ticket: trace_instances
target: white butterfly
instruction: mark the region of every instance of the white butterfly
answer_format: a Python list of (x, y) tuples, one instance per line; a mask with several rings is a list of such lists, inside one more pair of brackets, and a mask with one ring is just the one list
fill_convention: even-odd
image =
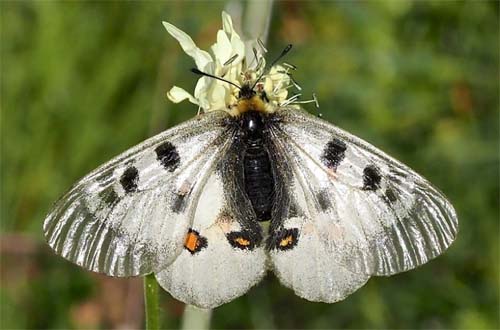
[[(63, 257), (89, 270), (115, 276), (136, 276), (154, 272), (160, 285), (182, 302), (205, 308), (213, 308), (243, 295), (271, 269), (283, 284), (293, 289), (299, 296), (312, 301), (335, 302), (343, 299), (365, 284), (371, 275), (390, 275), (417, 267), (442, 253), (453, 241), (457, 232), (457, 219), (454, 209), (444, 196), (426, 180), (404, 165), (362, 140), (300, 109), (288, 95), (288, 89), (293, 83), (289, 74), (290, 67), (274, 66), (268, 72), (259, 50), (254, 60), (240, 56), (242, 44), (227, 14), (223, 13), (224, 29), (219, 32), (218, 41), (212, 48), (215, 58), (197, 48), (189, 36), (166, 22), (167, 29), (196, 61), (199, 71), (206, 72), (197, 85), (194, 97), (176, 86), (168, 94), (175, 101), (187, 99), (199, 105), (204, 111), (191, 120), (147, 140), (98, 168), (78, 182), (57, 201), (44, 223), (44, 232), (50, 246)], [(211, 78), (206, 75), (223, 76), (227, 82)], [(267, 231), (260, 226), (267, 223)]]

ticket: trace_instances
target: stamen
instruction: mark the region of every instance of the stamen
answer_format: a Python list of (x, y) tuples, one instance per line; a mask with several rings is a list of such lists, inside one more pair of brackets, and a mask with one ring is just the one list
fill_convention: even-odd
[(274, 88), (272, 92), (274, 94), (276, 94), (278, 90), (284, 88), (282, 87), (284, 82), (284, 77), (282, 74), (282, 77), (278, 82)]
[(296, 104), (302, 104), (315, 103), (315, 100), (312, 99), (310, 100), (296, 101), (292, 103)]
[(280, 105), (282, 106), (286, 106), (292, 103), (296, 103), (294, 102), (299, 99), (302, 94), (296, 94), (294, 95), (288, 99), (282, 104)]
[(283, 62), (282, 65), (290, 69), (295, 70), (298, 68), (294, 65), (287, 62)]
[(269, 73), (265, 76), (267, 77), (271, 77), (283, 75), (288, 75), (288, 72), (287, 71), (279, 70), (273, 73)]
[(258, 38), (257, 41), (258, 44), (262, 49), (264, 53), (267, 53), (268, 51), (264, 45), (264, 44), (260, 38)]
[(319, 107), (319, 102), (317, 98), (316, 93), (311, 94), (313, 95), (313, 98), (315, 102), (317, 108), (319, 109), (320, 105)]
[(264, 64), (265, 62), (264, 58), (262, 57), (261, 57), (258, 62), (258, 64), (256, 68), (256, 71), (264, 70), (265, 68)]
[(293, 103), (294, 104), (302, 104), (315, 103), (316, 108), (319, 109), (319, 103), (315, 93), (313, 93), (313, 99), (300, 101), (294, 101), (299, 98), (295, 96), (301, 95), (302, 94), (297, 94), (286, 101), (288, 102), (287, 104)]
[(302, 90), (301, 86), (297, 83), (291, 74), (288, 74), (289, 77), (293, 85), (296, 89), (300, 91)]
[(259, 59), (259, 58), (257, 50), (255, 47), (252, 47), (252, 49), (254, 57), (248, 65), (248, 67), (249, 69), (256, 60), (258, 65)]
[(238, 56), (238, 54), (235, 54), (224, 63), (223, 66), (226, 66), (234, 62)]

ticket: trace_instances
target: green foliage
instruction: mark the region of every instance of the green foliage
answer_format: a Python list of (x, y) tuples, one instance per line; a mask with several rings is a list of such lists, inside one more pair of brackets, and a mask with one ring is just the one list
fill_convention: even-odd
[[(222, 328), (499, 328), (499, 126), (499, 2), (396, 1), (380, 2), (347, 2), (278, 2), (275, 6), (269, 44), (270, 54), (277, 54), (287, 42), (296, 45), (287, 61), (299, 66), (295, 76), (306, 94), (316, 91), (324, 118), (369, 141), (411, 166), (445, 192), (457, 209), (461, 228), (457, 240), (445, 255), (416, 270), (388, 278), (375, 278), (345, 301), (332, 305), (308, 302), (295, 296), (271, 275), (248, 294), (214, 311), (212, 327)], [(197, 107), (187, 103), (172, 105), (166, 98), (165, 93), (174, 83), (191, 91), (197, 78), (188, 71), (194, 65), (160, 24), (165, 19), (189, 33), (202, 48), (209, 48), (220, 25), (221, 2), (1, 2), (1, 6), (2, 194), (1, 217), (2, 233), (22, 233), (34, 239), (37, 248), (20, 258), (2, 254), (2, 278), (0, 294), (1, 328), (70, 328), (82, 326), (75, 321), (74, 307), (98, 295), (97, 278), (51, 254), (44, 245), (41, 227), (45, 214), (56, 199), (80, 177), (107, 160), (163, 128), (170, 127), (196, 114)], [(162, 290), (162, 326), (178, 328), (181, 306)], [(108, 319), (98, 324), (103, 328), (113, 326)]]

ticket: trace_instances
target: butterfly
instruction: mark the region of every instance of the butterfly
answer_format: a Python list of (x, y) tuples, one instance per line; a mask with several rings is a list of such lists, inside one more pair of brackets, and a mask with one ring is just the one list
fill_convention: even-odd
[[(443, 194), (419, 174), (363, 140), (305, 111), (292, 101), (283, 101), (283, 91), (292, 83), (283, 65), (267, 70), (263, 61), (257, 61), (254, 71), (239, 68), (237, 74), (229, 72), (246, 60), (227, 55), (225, 61), (196, 64), (212, 72), (193, 70), (203, 76), (203, 84), (217, 83), (209, 91), (222, 87), (228, 100), (226, 106), (203, 111), (191, 119), (141, 143), (101, 166), (80, 180), (57, 201), (45, 220), (43, 230), (49, 245), (56, 253), (88, 270), (118, 277), (145, 275), (153, 272), (160, 285), (178, 300), (203, 308), (214, 308), (244, 294), (271, 270), (285, 286), (304, 299), (331, 303), (342, 300), (365, 284), (371, 276), (386, 276), (412, 269), (441, 254), (455, 239), (458, 228), (455, 210)], [(166, 29), (181, 40), (183, 48), (191, 42), (171, 26)], [(226, 38), (233, 40), (235, 35), (224, 13)]]

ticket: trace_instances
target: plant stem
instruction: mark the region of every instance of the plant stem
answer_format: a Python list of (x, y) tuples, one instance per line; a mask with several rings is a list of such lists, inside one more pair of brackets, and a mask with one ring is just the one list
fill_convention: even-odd
[(159, 330), (159, 305), (158, 284), (153, 273), (151, 274), (144, 276), (144, 296), (145, 308), (146, 330)]
[(242, 30), (244, 34), (244, 38), (247, 40), (251, 40), (260, 39), (265, 44), (267, 40), (271, 18), (273, 0), (247, 0), (242, 19)]

